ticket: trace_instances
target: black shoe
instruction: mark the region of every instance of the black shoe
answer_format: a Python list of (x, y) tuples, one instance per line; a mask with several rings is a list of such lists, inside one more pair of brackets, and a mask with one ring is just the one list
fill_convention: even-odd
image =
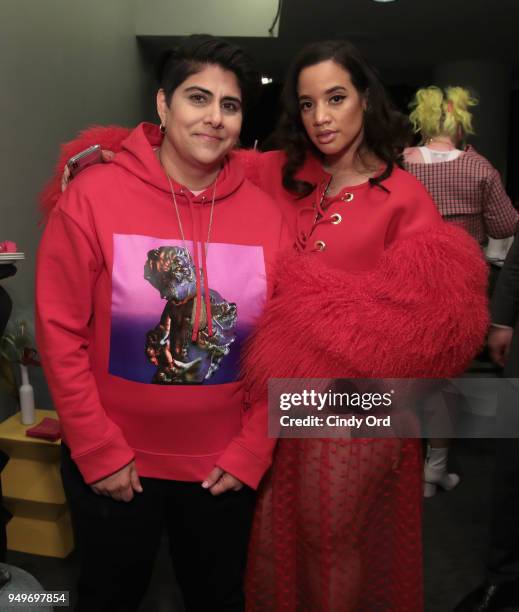
[(497, 612), (515, 605), (519, 611), (519, 581), (512, 582), (498, 583), (487, 582), (468, 594), (455, 608), (453, 612)]

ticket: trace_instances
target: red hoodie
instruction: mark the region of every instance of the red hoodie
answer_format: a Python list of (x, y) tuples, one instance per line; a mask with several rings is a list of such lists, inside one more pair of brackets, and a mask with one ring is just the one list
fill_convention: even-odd
[(267, 270), (283, 239), (281, 215), (271, 199), (245, 179), (241, 164), (231, 154), (217, 178), (212, 219), (213, 187), (195, 196), (186, 188), (174, 183), (180, 224), (167, 178), (152, 148), (160, 146), (161, 136), (157, 127), (143, 123), (129, 134), (113, 163), (89, 168), (73, 181), (50, 214), (39, 251), (36, 290), (38, 343), (45, 371), (61, 421), (64, 438), (87, 483), (93, 483), (119, 469), (134, 459), (141, 476), (201, 482), (216, 464), (254, 488), (270, 464), (273, 441), (266, 436), (266, 405), (247, 407), (242, 385), (237, 379), (241, 349), (265, 303), (268, 293)]

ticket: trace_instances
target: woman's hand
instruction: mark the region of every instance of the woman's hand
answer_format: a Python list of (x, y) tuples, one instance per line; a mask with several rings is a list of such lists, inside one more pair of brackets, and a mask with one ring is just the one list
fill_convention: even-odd
[(105, 478), (91, 485), (92, 490), (97, 494), (106, 496), (118, 501), (130, 502), (134, 496), (134, 492), (142, 493), (143, 489), (135, 466), (135, 461), (132, 462)]
[[(61, 178), (61, 191), (63, 192), (67, 189), (68, 184), (73, 177), (71, 176), (70, 171), (66, 164)], [(113, 151), (106, 150), (102, 150), (101, 153), (102, 160), (104, 163), (109, 162), (114, 158), (115, 154)]]
[(488, 344), (490, 355), (493, 361), (502, 367), (504, 366), (509, 353), (514, 332), (513, 328), (491, 326), (488, 335)]
[(220, 468), (215, 466), (209, 475), (202, 484), (202, 487), (208, 489), (214, 495), (219, 495), (229, 490), (238, 491), (243, 488), (243, 483), (234, 476)]

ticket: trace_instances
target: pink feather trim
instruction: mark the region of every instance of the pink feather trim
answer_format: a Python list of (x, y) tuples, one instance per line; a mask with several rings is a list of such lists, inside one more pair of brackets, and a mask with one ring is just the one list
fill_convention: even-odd
[(87, 148), (96, 144), (100, 144), (102, 149), (117, 152), (121, 151), (121, 143), (129, 134), (131, 130), (127, 128), (116, 126), (93, 126), (83, 131), (73, 140), (65, 143), (61, 146), (59, 155), (52, 178), (48, 181), (39, 196), (40, 209), (42, 214), (43, 222), (47, 218), (53, 208), (61, 195), (61, 179), (67, 161), (71, 157)]

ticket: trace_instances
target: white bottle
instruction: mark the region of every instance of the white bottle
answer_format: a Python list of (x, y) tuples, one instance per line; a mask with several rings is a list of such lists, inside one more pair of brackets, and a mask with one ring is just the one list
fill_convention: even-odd
[(35, 410), (34, 393), (33, 388), (29, 381), (28, 370), (27, 366), (20, 364), (21, 375), (22, 379), (22, 384), (19, 389), (21, 416), (21, 423), (24, 425), (32, 425), (35, 421)]

